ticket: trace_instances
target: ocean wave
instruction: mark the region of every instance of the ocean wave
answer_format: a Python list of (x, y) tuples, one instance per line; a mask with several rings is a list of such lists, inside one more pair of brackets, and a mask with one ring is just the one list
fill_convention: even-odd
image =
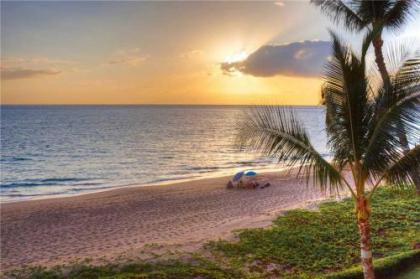
[(166, 182), (173, 181), (182, 181), (188, 179), (200, 178), (200, 176), (192, 175), (188, 176), (180, 176), (176, 177), (166, 178), (151, 180), (147, 183), (145, 184), (150, 184)]
[[(79, 192), (89, 190), (89, 191), (96, 190), (102, 190), (111, 188), (114, 186), (102, 186), (98, 187), (91, 187), (87, 188), (87, 189), (82, 187), (76, 188), (72, 188), (67, 191), (69, 192)], [(99, 183), (94, 183), (90, 185), (99, 185)], [(82, 185), (85, 186), (89, 186), (86, 184)], [(80, 186), (82, 186), (81, 184)]]
[(59, 185), (66, 184), (63, 182), (74, 182), (87, 181), (92, 179), (80, 178), (47, 178), (45, 179), (30, 179), (17, 182), (7, 183), (2, 183), (0, 184), (0, 188), (11, 188), (26, 187), (47, 186)]
[(62, 194), (62, 192), (57, 192), (47, 193), (41, 192), (43, 193), (33, 194), (24, 194), (26, 193), (12, 194), (8, 193), (8, 194), (1, 196), (1, 198), (26, 198), (37, 197), (41, 197), (54, 196)]
[(1, 157), (0, 160), (0, 162), (10, 162), (25, 161), (29, 161), (34, 160), (30, 158), (20, 157)]

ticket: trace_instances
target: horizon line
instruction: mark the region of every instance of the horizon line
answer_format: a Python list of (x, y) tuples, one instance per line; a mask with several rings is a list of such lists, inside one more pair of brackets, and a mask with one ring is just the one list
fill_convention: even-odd
[(311, 107), (315, 107), (324, 106), (320, 104), (316, 105), (301, 105), (295, 104), (297, 105), (285, 104), (191, 104), (187, 103), (177, 104), (166, 103), (158, 104), (150, 103), (128, 104), (103, 104), (99, 103), (95, 104), (46, 104), (39, 103), (35, 104), (1, 104), (0, 102), (0, 106), (290, 106)]

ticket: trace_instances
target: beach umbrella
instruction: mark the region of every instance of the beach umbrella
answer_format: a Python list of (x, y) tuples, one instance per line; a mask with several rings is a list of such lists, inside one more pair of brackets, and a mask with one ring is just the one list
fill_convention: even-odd
[(243, 170), (242, 172), (239, 172), (235, 174), (232, 180), (234, 182), (236, 182), (240, 180), (244, 174)]
[(252, 170), (245, 171), (245, 176), (255, 176), (258, 174), (256, 172)]
[(257, 173), (255, 171), (251, 170), (246, 170), (248, 171), (243, 171), (239, 172), (234, 175), (232, 180), (233, 182), (237, 182), (241, 180), (241, 178), (245, 176), (246, 177), (253, 177), (257, 175)]

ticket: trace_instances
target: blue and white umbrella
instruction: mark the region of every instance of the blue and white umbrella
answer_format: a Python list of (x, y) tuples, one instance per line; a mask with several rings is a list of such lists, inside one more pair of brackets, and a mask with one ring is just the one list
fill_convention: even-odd
[(232, 180), (234, 182), (238, 182), (243, 176), (248, 177), (252, 177), (257, 175), (258, 174), (254, 171), (252, 170), (249, 170), (245, 171), (239, 172), (235, 174)]

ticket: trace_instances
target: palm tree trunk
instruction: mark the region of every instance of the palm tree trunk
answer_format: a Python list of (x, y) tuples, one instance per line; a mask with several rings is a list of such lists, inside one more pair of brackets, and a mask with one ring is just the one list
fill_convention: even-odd
[(373, 265), (372, 249), (370, 233), (370, 226), (369, 222), (370, 210), (368, 204), (368, 200), (363, 196), (357, 200), (357, 215), (358, 225), (360, 237), (361, 257), (361, 261), (363, 273), (365, 279), (374, 279), (375, 277)]
[(390, 86), (390, 79), (384, 60), (382, 49), (383, 41), (381, 37), (381, 34), (378, 34), (373, 40), (372, 45), (373, 43), (375, 54), (375, 61), (377, 65), (383, 81), (386, 86)]
[[(385, 64), (382, 49), (383, 41), (380, 32), (373, 40), (372, 45), (373, 43), (375, 54), (375, 61), (377, 65), (383, 81), (385, 86), (390, 86), (391, 82), (390, 83), (390, 78)], [(410, 175), (416, 187), (417, 195), (420, 195), (420, 174), (416, 169), (410, 173)], [(407, 137), (405, 132), (398, 134), (404, 154), (410, 151)]]

